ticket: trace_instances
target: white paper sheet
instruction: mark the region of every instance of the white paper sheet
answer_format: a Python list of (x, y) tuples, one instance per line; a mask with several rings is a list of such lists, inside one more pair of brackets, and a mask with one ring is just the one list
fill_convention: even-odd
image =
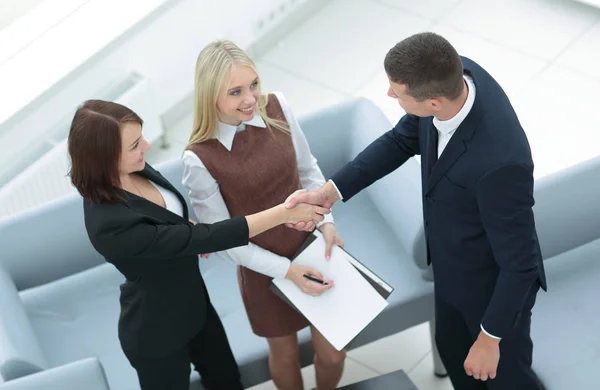
[(315, 231), (316, 239), (294, 260), (293, 264), (309, 266), (321, 272), (326, 279), (334, 281), (334, 287), (316, 298), (304, 293), (292, 281), (285, 279), (275, 279), (273, 282), (281, 291), (311, 323), (337, 350), (341, 350), (352, 340), (387, 306), (387, 302), (360, 274), (348, 260), (348, 256), (341, 248), (334, 247), (329, 261), (325, 259), (325, 242), (320, 232)]

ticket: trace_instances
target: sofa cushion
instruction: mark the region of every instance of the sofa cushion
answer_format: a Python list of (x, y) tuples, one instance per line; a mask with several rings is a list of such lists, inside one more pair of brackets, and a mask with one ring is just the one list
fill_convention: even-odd
[(0, 385), (0, 390), (31, 390), (35, 389), (54, 390), (109, 390), (104, 371), (99, 361), (94, 358), (89, 358), (62, 366), (47, 370)]
[(534, 343), (534, 368), (549, 390), (576, 389), (589, 389), (598, 388), (598, 381), (593, 372), (600, 366), (600, 270), (600, 238), (587, 244), (545, 261), (548, 286), (548, 292), (539, 291), (537, 302), (533, 309), (532, 326), (532, 336)]
[(4, 269), (0, 266), (0, 376), (7, 381), (38, 372), (46, 368), (47, 363), (38, 343), (37, 339), (24, 307), (12, 279)]

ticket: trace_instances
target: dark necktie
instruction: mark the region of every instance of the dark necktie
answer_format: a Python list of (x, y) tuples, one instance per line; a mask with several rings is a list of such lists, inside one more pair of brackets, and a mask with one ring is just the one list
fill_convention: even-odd
[(438, 131), (432, 123), (429, 130), (428, 153), (428, 171), (429, 176), (438, 159)]

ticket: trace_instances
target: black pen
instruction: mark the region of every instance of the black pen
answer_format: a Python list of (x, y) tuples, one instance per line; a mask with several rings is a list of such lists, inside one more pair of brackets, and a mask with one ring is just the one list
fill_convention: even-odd
[(324, 285), (328, 285), (328, 283), (313, 276), (308, 274), (303, 274), (303, 277), (314, 282)]

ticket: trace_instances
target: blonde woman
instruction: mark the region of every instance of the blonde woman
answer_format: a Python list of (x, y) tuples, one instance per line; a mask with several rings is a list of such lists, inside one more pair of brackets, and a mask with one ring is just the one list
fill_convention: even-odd
[[(314, 190), (326, 183), (298, 123), (282, 94), (261, 95), (260, 82), (254, 63), (243, 50), (230, 41), (215, 41), (204, 48), (197, 59), (195, 81), (195, 110), (194, 123), (188, 147), (183, 156), (184, 166), (183, 184), (188, 188), (191, 201), (198, 218), (205, 223), (215, 222), (284, 202), (289, 195), (300, 189)], [(269, 286), (273, 278), (288, 278), (306, 293), (316, 296), (335, 286), (331, 279), (326, 286), (309, 280), (302, 275), (309, 274), (325, 280), (318, 270), (291, 264), (289, 259), (298, 249), (309, 233), (281, 226), (252, 239), (249, 245), (219, 253), (238, 265), (238, 276), (242, 296), (248, 317), (254, 333), (267, 339), (270, 351), (269, 365), (274, 384), (281, 390), (303, 390), (299, 359), (297, 332), (309, 325), (307, 320), (270, 291)], [(319, 390), (335, 389), (342, 373), (346, 351), (336, 351), (317, 330), (311, 327), (317, 386)], [(327, 215), (319, 227), (327, 242), (327, 250), (323, 257), (328, 257), (333, 245), (344, 245), (337, 233), (331, 216)]]

